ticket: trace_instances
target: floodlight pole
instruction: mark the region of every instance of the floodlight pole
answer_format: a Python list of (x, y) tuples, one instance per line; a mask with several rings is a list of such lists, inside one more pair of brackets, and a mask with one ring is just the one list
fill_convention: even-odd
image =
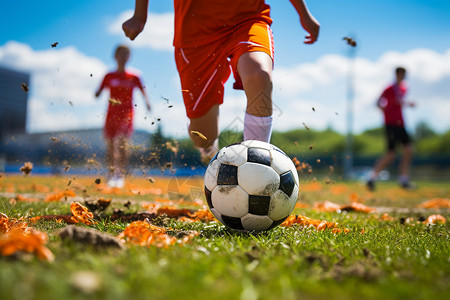
[(344, 178), (349, 179), (353, 179), (353, 114), (354, 92), (354, 66), (356, 50), (356, 46), (348, 45), (348, 56), (349, 66), (347, 88), (347, 114), (346, 112), (347, 129), (345, 149), (344, 158)]

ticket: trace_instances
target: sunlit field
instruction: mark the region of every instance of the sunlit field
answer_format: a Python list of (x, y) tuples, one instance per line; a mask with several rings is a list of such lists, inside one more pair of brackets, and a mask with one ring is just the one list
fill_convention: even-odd
[(0, 174), (0, 299), (7, 299), (169, 299), (444, 299), (450, 296), (450, 253), (449, 248), (450, 185), (443, 183), (419, 182), (416, 191), (403, 190), (392, 182), (379, 182), (376, 191), (370, 193), (362, 183), (301, 177), (299, 201), (291, 217), (271, 231), (254, 234), (231, 231), (221, 224), (209, 213), (203, 193), (203, 177), (130, 177), (123, 189), (110, 189), (102, 176), (39, 176), (31, 174), (27, 176)]

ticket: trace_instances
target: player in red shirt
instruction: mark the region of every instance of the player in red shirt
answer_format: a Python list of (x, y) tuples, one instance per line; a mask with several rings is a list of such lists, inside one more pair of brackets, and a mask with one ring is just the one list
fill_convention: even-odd
[(109, 178), (108, 183), (111, 187), (124, 187), (124, 180), (128, 159), (128, 140), (131, 136), (133, 132), (133, 118), (134, 114), (133, 101), (133, 89), (138, 88), (144, 97), (148, 111), (150, 108), (150, 103), (142, 84), (140, 78), (136, 75), (125, 70), (125, 66), (130, 56), (130, 49), (126, 46), (121, 45), (116, 48), (114, 57), (117, 63), (117, 70), (106, 74), (100, 86), (95, 95), (97, 98), (105, 87), (110, 89), (110, 96), (104, 129), (104, 134), (107, 144), (106, 160), (108, 165)]
[(385, 128), (387, 143), (387, 153), (377, 161), (367, 183), (367, 187), (371, 190), (375, 190), (375, 181), (382, 170), (394, 161), (396, 154), (395, 149), (398, 144), (403, 144), (403, 156), (400, 165), (400, 173), (399, 182), (401, 186), (408, 189), (412, 187), (409, 178), (409, 171), (413, 153), (410, 137), (406, 131), (402, 111), (403, 106), (415, 106), (414, 102), (404, 100), (407, 89), (404, 80), (406, 76), (406, 68), (399, 67), (395, 69), (396, 78), (395, 82), (384, 90), (377, 102), (377, 106), (383, 111), (385, 123)]
[[(272, 21), (270, 14), (270, 6), (263, 0), (175, 0), (175, 33), (174, 38), (175, 58), (180, 78), (184, 103), (190, 123), (188, 129), (191, 138), (202, 154), (203, 161), (207, 161), (217, 150), (219, 105), (223, 103), (224, 85), (232, 72), (235, 79), (234, 88), (244, 89), (247, 97), (247, 104), (244, 122), (244, 140), (254, 139), (269, 142), (272, 129), (272, 75), (274, 52), (272, 32), (270, 28)], [(132, 40), (142, 31), (147, 20), (148, 0), (136, 0), (134, 16), (123, 24), (124, 34)], [(318, 37), (320, 25), (310, 13), (303, 0), (290, 0), (299, 15), (302, 27), (309, 33), (304, 41), (307, 45), (314, 43)], [(197, 131), (203, 135), (195, 134)]]

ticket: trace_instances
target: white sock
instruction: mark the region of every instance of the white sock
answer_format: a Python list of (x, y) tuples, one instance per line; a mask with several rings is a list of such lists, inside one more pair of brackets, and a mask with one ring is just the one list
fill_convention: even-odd
[(269, 143), (270, 141), (272, 130), (272, 120), (273, 120), (272, 116), (264, 117), (260, 117), (254, 116), (246, 112), (244, 122), (244, 140), (257, 140)]

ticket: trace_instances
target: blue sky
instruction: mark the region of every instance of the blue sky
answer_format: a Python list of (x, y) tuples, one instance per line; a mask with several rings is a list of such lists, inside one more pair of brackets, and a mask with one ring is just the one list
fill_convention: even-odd
[[(275, 118), (275, 130), (284, 130), (301, 127), (304, 122), (311, 128), (322, 129), (330, 126), (342, 132), (346, 130), (346, 108), (347, 80), (350, 63), (347, 56), (349, 47), (341, 38), (351, 35), (358, 43), (353, 67), (355, 71), (355, 115), (353, 128), (357, 132), (381, 125), (381, 115), (373, 103), (386, 84), (392, 81), (393, 68), (398, 64), (405, 65), (409, 71), (410, 97), (419, 104), (416, 109), (406, 111), (407, 124), (412, 130), (419, 121), (426, 121), (439, 132), (450, 129), (449, 117), (442, 111), (449, 111), (450, 53), (450, 0), (383, 0), (307, 1), (310, 10), (322, 25), (318, 42), (313, 45), (303, 45), (305, 33), (299, 23), (298, 16), (288, 0), (267, 0), (272, 7), (273, 29), (275, 40), (274, 102), (278, 109)], [(105, 72), (115, 67), (111, 52), (117, 44), (125, 42), (132, 47), (131, 68), (139, 70), (152, 101), (153, 111), (149, 114), (144, 113), (142, 99), (136, 94), (137, 111), (136, 127), (150, 131), (154, 130), (153, 120), (161, 117), (164, 131), (168, 134), (182, 137), (186, 135), (186, 120), (170, 40), (172, 31), (173, 1), (150, 1), (150, 16), (144, 34), (134, 42), (126, 41), (118, 25), (134, 6), (134, 1), (112, 0), (24, 1), (3, 1), (0, 13), (0, 65), (30, 72), (32, 76), (29, 111), (28, 130), (32, 132), (102, 126), (107, 97), (106, 92), (100, 101), (95, 101), (93, 95)], [(245, 98), (242, 92), (231, 90), (231, 77), (225, 93), (225, 103), (221, 110), (221, 128), (234, 128), (233, 122), (243, 119)], [(55, 49), (49, 45), (55, 42), (59, 43)], [(169, 110), (166, 98), (173, 106)]]

